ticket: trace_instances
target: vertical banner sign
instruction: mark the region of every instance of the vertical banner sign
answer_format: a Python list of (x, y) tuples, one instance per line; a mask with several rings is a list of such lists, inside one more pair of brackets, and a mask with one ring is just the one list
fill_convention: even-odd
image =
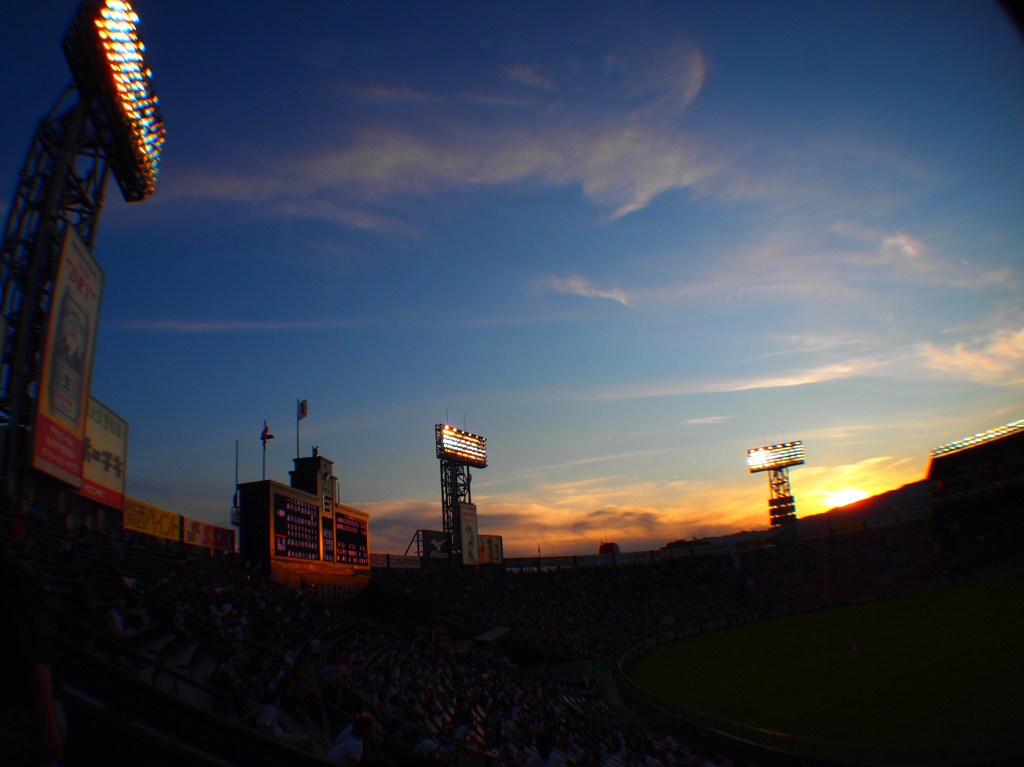
[(479, 558), (480, 564), (501, 564), (503, 561), (503, 538), (499, 535), (479, 535)]
[(71, 225), (65, 229), (65, 237), (51, 299), (48, 325), (39, 381), (33, 451), (33, 467), (79, 488), (83, 485), (83, 444), (85, 437), (88, 399), (103, 282), (103, 273)]
[(462, 550), (462, 565), (479, 565), (479, 559), (477, 521), (477, 509), (475, 504), (460, 503)]
[(83, 451), (83, 483), (80, 494), (114, 509), (123, 510), (126, 475), (126, 464), (128, 423), (95, 399), (88, 397), (88, 414)]

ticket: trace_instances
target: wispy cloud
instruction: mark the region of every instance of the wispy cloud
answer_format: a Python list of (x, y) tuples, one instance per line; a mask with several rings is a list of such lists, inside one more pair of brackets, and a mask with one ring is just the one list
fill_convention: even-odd
[(758, 389), (767, 389), (805, 385), (869, 374), (878, 370), (881, 364), (878, 360), (865, 359), (854, 362), (828, 364), (818, 367), (781, 374), (755, 378), (730, 384), (723, 384), (724, 388), (717, 390), (732, 391), (746, 391)]
[(992, 267), (977, 259), (975, 254), (960, 253), (954, 244), (945, 242), (937, 235), (928, 238), (903, 230), (884, 231), (848, 220), (831, 223), (830, 231), (866, 247), (847, 253), (846, 261), (862, 270), (857, 276), (862, 280), (883, 280), (887, 283), (909, 281), (917, 285), (924, 284), (974, 290), (1017, 287), (1020, 282), (1020, 275), (1008, 266)]
[(684, 423), (687, 425), (713, 425), (730, 421), (736, 417), (731, 415), (729, 416), (706, 416), (687, 419)]
[(416, 105), (444, 103), (445, 99), (441, 94), (401, 85), (390, 85), (378, 84), (376, 85), (347, 85), (344, 90), (349, 95), (359, 100), (392, 104), (408, 104)]
[(953, 377), (998, 386), (1018, 386), (1024, 384), (1024, 328), (1003, 328), (985, 337), (943, 348), (935, 344), (925, 344), (922, 351), (926, 364), (934, 370)]
[[(538, 66), (517, 62), (503, 66), (501, 82), (491, 84), (491, 98), (427, 92), (398, 83), (355, 87), (347, 94), (369, 108), (351, 113), (342, 130), (323, 131), (329, 142), (300, 157), (282, 158), (277, 145), (263, 159), (250, 164), (254, 171), (205, 167), (166, 173), (162, 196), (243, 203), (278, 212), (328, 218), (342, 224), (375, 228), (388, 221), (377, 214), (362, 220), (350, 210), (409, 195), (421, 195), (524, 182), (546, 186), (578, 185), (589, 200), (612, 209), (612, 218), (640, 209), (664, 191), (691, 186), (711, 170), (690, 137), (678, 132), (678, 117), (700, 92), (705, 76), (705, 61), (697, 48), (683, 42), (620, 57), (624, 65), (609, 71), (603, 61), (587, 66), (577, 63), (559, 72), (542, 72)], [(535, 101), (530, 109), (509, 110), (509, 84), (528, 85)], [(416, 110), (404, 118), (409, 128), (397, 129), (387, 110), (414, 105)], [(455, 107), (470, 101), (476, 106), (467, 111)]]
[(781, 373), (757, 375), (741, 379), (725, 379), (717, 381), (702, 381), (690, 378), (673, 381), (643, 382), (634, 385), (600, 390), (582, 394), (576, 393), (573, 399), (594, 401), (639, 399), (713, 393), (743, 392), (756, 390), (809, 385), (876, 373), (884, 369), (885, 363), (879, 359), (866, 359), (828, 364)]
[(299, 201), (291, 198), (267, 201), (265, 208), (267, 212), (289, 218), (326, 220), (345, 227), (390, 233), (413, 238), (418, 233), (416, 229), (407, 222), (395, 216), (375, 211), (366, 206), (343, 204), (331, 199), (306, 199)]
[(595, 286), (587, 279), (581, 276), (560, 277), (552, 276), (547, 279), (547, 284), (552, 290), (562, 293), (589, 298), (602, 298), (611, 300), (628, 307), (630, 303), (629, 297), (625, 291), (620, 288), (599, 288)]
[(112, 320), (103, 322), (105, 329), (118, 330), (133, 330), (179, 333), (214, 333), (259, 332), (280, 330), (295, 331), (360, 327), (369, 324), (369, 320), (330, 318), (318, 320), (263, 320), (255, 321), (233, 320)]
[[(649, 459), (669, 451), (662, 448), (610, 453), (551, 463), (545, 463), (539, 466), (517, 471), (506, 471), (500, 479), (492, 477), (475, 480), (477, 487), (486, 490), (496, 488), (507, 482), (518, 483), (532, 478), (553, 475), (569, 469), (609, 462), (621, 463), (626, 460), (640, 458)], [(607, 476), (599, 476), (569, 483), (563, 482), (558, 485), (558, 489), (552, 490), (552, 494), (565, 494), (576, 495), (584, 488), (607, 483)]]
[[(237, 162), (221, 167), (169, 168), (162, 182), (162, 196), (242, 203), (283, 215), (316, 216), (347, 226), (380, 229), (399, 223), (382, 209), (405, 197), (455, 193), (512, 184), (579, 188), (587, 200), (608, 210), (612, 220), (640, 210), (672, 189), (727, 201), (835, 205), (838, 199), (851, 211), (878, 197), (875, 189), (836, 194), (837, 179), (845, 179), (848, 168), (886, 168), (885, 180), (920, 185), (928, 176), (907, 164), (895, 165), (887, 152), (854, 144), (837, 151), (840, 140), (828, 138), (809, 143), (804, 136), (764, 152), (766, 137), (728, 136), (701, 132), (684, 119), (706, 84), (707, 65), (702, 51), (692, 43), (652, 39), (642, 52), (607, 51), (597, 56), (570, 56), (560, 68), (517, 60), (482, 68), (481, 79), (460, 93), (397, 82), (346, 84), (339, 99), (336, 85), (323, 97), (332, 123), (311, 134), (320, 136), (317, 146), (305, 140), (294, 145), (307, 147), (305, 154), (282, 155), (280, 145), (250, 152), (249, 170), (239, 171)], [(823, 153), (839, 166), (820, 167)], [(362, 217), (353, 212), (357, 207), (371, 210)]]
[(535, 88), (546, 90), (552, 90), (553, 86), (552, 82), (540, 72), (536, 66), (520, 62), (503, 67), (503, 71), (509, 80)]
[(769, 359), (782, 356), (798, 354), (805, 355), (810, 353), (819, 354), (834, 354), (838, 352), (850, 352), (863, 354), (872, 349), (879, 349), (884, 339), (859, 331), (844, 331), (833, 334), (809, 333), (780, 334), (765, 340), (775, 343), (778, 347), (747, 357), (745, 361)]
[(716, 535), (740, 529), (763, 529), (768, 525), (760, 484), (742, 483), (734, 488), (713, 487), (696, 482), (668, 488), (647, 483), (597, 483), (584, 488), (550, 486), (531, 496), (548, 499), (541, 502), (505, 495), (488, 497), (480, 505), (488, 511), (481, 518), (481, 533), (503, 534), (506, 556), (535, 555), (539, 544), (543, 554), (597, 554), (598, 544), (607, 541), (618, 542), (625, 552), (656, 549), (673, 540)]
[(919, 260), (924, 251), (924, 244), (903, 232), (898, 232), (884, 237), (880, 250), (882, 256), (886, 261), (899, 262), (913, 262)]

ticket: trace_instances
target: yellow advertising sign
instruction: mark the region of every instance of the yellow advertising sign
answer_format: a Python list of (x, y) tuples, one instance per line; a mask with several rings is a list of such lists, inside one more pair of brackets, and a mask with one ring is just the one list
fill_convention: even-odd
[(181, 541), (182, 516), (175, 513), (167, 511), (131, 498), (125, 498), (123, 515), (124, 521), (124, 529), (140, 532), (159, 537), (177, 541)]

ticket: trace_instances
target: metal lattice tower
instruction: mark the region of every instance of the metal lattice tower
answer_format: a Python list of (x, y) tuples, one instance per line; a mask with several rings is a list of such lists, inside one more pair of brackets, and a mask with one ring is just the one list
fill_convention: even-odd
[(770, 523), (773, 530), (783, 536), (795, 535), (797, 519), (795, 505), (795, 500), (791, 491), (788, 470), (787, 466), (770, 470), (769, 477), (770, 497), (769, 501)]
[[(436, 424), (435, 429), (435, 453), (440, 462), (440, 470), (442, 505), (442, 523), (444, 532), (448, 535), (451, 545), (451, 559), (454, 567), (463, 563), (463, 531), (462, 504), (472, 505), (470, 467), (487, 468), (487, 439), (446, 424)], [(476, 562), (475, 552), (469, 561)]]
[(471, 478), (469, 467), (448, 459), (441, 459), (440, 464), (442, 507), (442, 519), (443, 531), (450, 536), (453, 562), (461, 562), (462, 554), (462, 532), (461, 503), (472, 503), (471, 492)]
[(2, 313), (3, 353), (0, 374), (0, 462), (3, 485), (8, 493), (15, 493), (24, 479), (33, 419), (35, 391), (39, 381), (42, 350), (62, 238), (67, 226), (73, 227), (89, 249), (93, 249), (108, 176), (108, 163), (99, 137), (102, 126), (90, 104), (79, 98), (75, 87), (67, 87), (45, 118), (40, 121), (18, 178), (4, 227), (0, 256), (2, 272)]
[(755, 447), (747, 450), (747, 461), (748, 469), (751, 473), (768, 472), (770, 493), (769, 502), (770, 525), (779, 540), (797, 540), (797, 519), (794, 499), (791, 490), (788, 471), (790, 466), (798, 466), (804, 464), (804, 450), (802, 440)]

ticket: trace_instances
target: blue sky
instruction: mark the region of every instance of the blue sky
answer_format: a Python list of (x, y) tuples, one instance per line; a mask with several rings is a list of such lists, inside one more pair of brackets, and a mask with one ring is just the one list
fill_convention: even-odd
[[(490, 466), (472, 474), (481, 533), (504, 535), (506, 554), (593, 553), (604, 539), (638, 551), (681, 538), (768, 527), (766, 477), (745, 471), (746, 448), (802, 438), (808, 462), (790, 473), (799, 516), (825, 511), (851, 491), (874, 494), (923, 478), (932, 447), (1024, 416), (1024, 43), (996, 5), (976, 2), (601, 3), (177, 2), (135, 2), (168, 131), (156, 195), (127, 205), (111, 182), (95, 253), (107, 276), (92, 393), (129, 422), (128, 495), (196, 518), (227, 524), (238, 439), (241, 481), (260, 479), (262, 421), (277, 435), (267, 450), (267, 476), (285, 482), (295, 454), (295, 402), (309, 400), (300, 446), (334, 459), (343, 502), (371, 512), (371, 549), (402, 554), (416, 528), (440, 528), (440, 484), (432, 428), (443, 420), (489, 438)], [(59, 41), (76, 3), (53, 0), (8, 8), (0, 35), (4, 116), (0, 124), (0, 189), (5, 209), (35, 126), (70, 78)]]

